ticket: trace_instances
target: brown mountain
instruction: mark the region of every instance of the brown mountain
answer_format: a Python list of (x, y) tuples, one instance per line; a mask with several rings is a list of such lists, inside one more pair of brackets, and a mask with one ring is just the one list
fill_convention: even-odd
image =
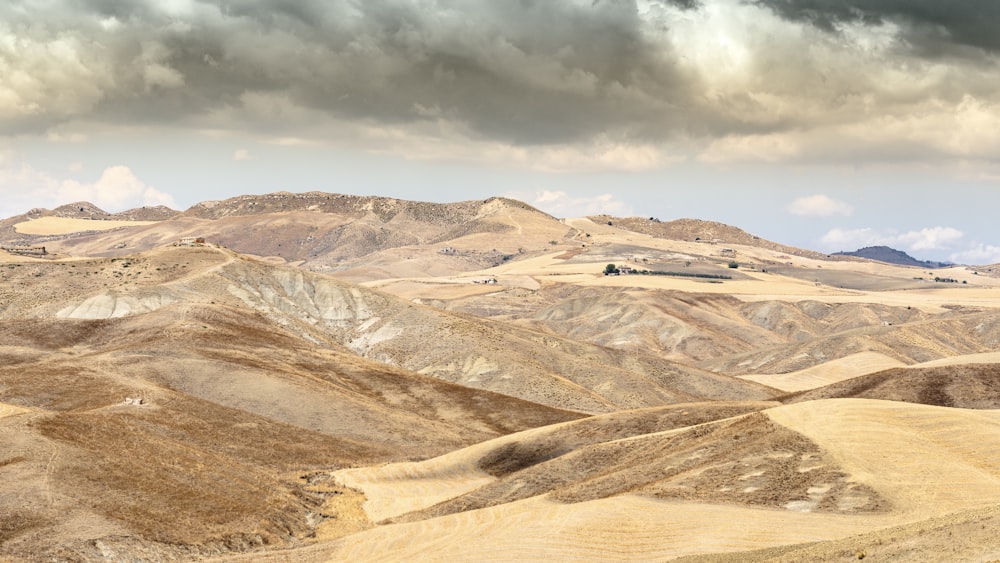
[[(38, 235), (21, 233), (16, 230), (16, 225), (44, 217), (71, 219), (81, 219), (93, 221), (161, 221), (177, 216), (180, 212), (164, 206), (146, 206), (115, 213), (109, 213), (88, 202), (82, 201), (63, 205), (51, 210), (39, 208), (32, 209), (25, 213), (0, 220), (0, 243), (7, 245), (38, 245), (53, 241), (60, 241), (66, 239), (67, 235)], [(104, 227), (99, 223), (94, 223), (95, 231)], [(81, 236), (77, 232), (74, 236)]]
[[(235, 561), (564, 560), (739, 560), (942, 559), (983, 560), (1000, 551), (991, 529), (1000, 501), (996, 370), (1000, 357), (1000, 283), (984, 268), (947, 267), (941, 275), (965, 283), (941, 283), (915, 276), (909, 267), (793, 249), (714, 222), (603, 217), (558, 219), (507, 199), (434, 204), (373, 197), (278, 193), (201, 203), (182, 213), (160, 210), (111, 215), (83, 203), (4, 222), (20, 241), (45, 241), (49, 255), (0, 252), (0, 558), (18, 560), (190, 560), (211, 557)], [(603, 275), (610, 262), (620, 275)]]
[(359, 357), (303, 323), (285, 323), (283, 317), (256, 310), (227, 291), (227, 282), (212, 275), (217, 268), (232, 274), (242, 260), (228, 251), (176, 247), (129, 258), (18, 263), (4, 272), (0, 379), (1, 509), (0, 554), (9, 557), (93, 560), (128, 552), (128, 557), (180, 559), (265, 545), (276, 546), (302, 541), (337, 514), (326, 502), (346, 492), (321, 478), (330, 469), (427, 457), (510, 432), (583, 416), (490, 392), (477, 391)]
[(905, 252), (885, 246), (872, 246), (849, 252), (839, 252), (834, 254), (838, 256), (852, 256), (894, 264), (922, 268), (938, 268), (950, 266), (951, 264), (939, 262), (917, 260)]
[[(411, 269), (437, 275), (483, 269), (549, 247), (551, 242), (566, 242), (574, 232), (550, 216), (520, 202), (502, 198), (444, 204), (408, 201), (382, 197), (341, 195), (316, 192), (295, 194), (283, 192), (199, 203), (181, 214), (173, 215), (153, 225), (103, 232), (32, 238), (10, 233), (3, 238), (36, 241), (44, 239), (57, 253), (114, 256), (154, 248), (187, 237), (199, 237), (246, 254), (284, 261), (318, 271), (354, 272), (356, 280), (415, 273)], [(85, 214), (92, 212), (85, 205), (80, 205)]]
[(861, 376), (809, 391), (791, 394), (781, 399), (785, 402), (792, 403), (831, 398), (862, 398), (899, 401), (939, 406), (972, 409), (1000, 409), (1000, 364), (971, 364), (942, 367), (912, 368), (898, 368)]
[(661, 221), (655, 218), (625, 217), (614, 217), (607, 214), (588, 217), (596, 223), (610, 224), (621, 229), (665, 239), (687, 241), (694, 241), (710, 244), (737, 244), (768, 249), (787, 254), (814, 258), (829, 259), (828, 255), (814, 251), (789, 246), (764, 239), (733, 226), (722, 223), (689, 218), (685, 218), (668, 221)]

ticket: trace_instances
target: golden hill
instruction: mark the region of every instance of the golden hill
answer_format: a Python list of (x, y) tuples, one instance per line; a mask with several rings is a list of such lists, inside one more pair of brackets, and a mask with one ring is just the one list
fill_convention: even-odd
[[(19, 218), (8, 226), (17, 233), (0, 234), (0, 239), (9, 238), (9, 243), (45, 244), (56, 253), (116, 256), (147, 250), (188, 237), (197, 237), (226, 246), (241, 253), (293, 263), (318, 271), (355, 271), (353, 280), (369, 279), (397, 271), (412, 276), (416, 271), (441, 275), (490, 267), (513, 257), (563, 241), (572, 232), (556, 219), (518, 201), (501, 198), (445, 204), (418, 202), (371, 196), (354, 196), (313, 192), (296, 194), (282, 192), (270, 194), (242, 196), (221, 201), (202, 202), (181, 213), (156, 216), (154, 221), (138, 221), (141, 209), (111, 216), (88, 204), (75, 204), (50, 212), (42, 210)], [(419, 263), (436, 262), (432, 267), (412, 263), (415, 257)]]
[[(935, 560), (943, 546), (954, 559), (967, 560), (1000, 550), (1000, 541), (983, 527), (996, 520), (1000, 466), (993, 447), (1000, 427), (997, 413), (857, 399), (836, 399), (778, 407), (761, 404), (705, 409), (698, 405), (612, 414), (503, 437), (418, 464), (340, 471), (337, 478), (362, 490), (367, 499), (362, 508), (376, 527), (349, 537), (263, 560), (292, 556), (302, 561), (520, 559), (549, 561), (586, 559), (665, 560), (685, 556), (701, 561), (837, 560), (888, 557), (907, 560)], [(945, 544), (943, 528), (970, 532)]]
[(283, 325), (226, 294), (211, 292), (211, 270), (239, 260), (229, 253), (208, 249), (171, 249), (131, 258), (17, 264), (5, 272), (0, 381), (3, 499), (2, 553), (4, 557), (94, 559), (121, 552), (133, 557), (178, 558), (301, 541), (332, 517), (321, 515), (325, 501), (345, 492), (320, 478), (334, 468), (426, 457), (509, 432), (582, 416), (501, 395), (473, 390), (367, 360), (331, 343), (320, 345), (299, 327)]
[[(241, 561), (444, 560), (857, 560), (986, 560), (1000, 556), (1000, 545), (989, 531), (997, 521), (997, 431), (1000, 280), (983, 268), (922, 269), (826, 255), (784, 246), (714, 222), (605, 217), (557, 219), (508, 198), (441, 204), (312, 192), (266, 194), (198, 204), (183, 213), (157, 209), (108, 214), (84, 202), (0, 221), (0, 240), (47, 246), (47, 256), (0, 253), (0, 558), (19, 560), (189, 560), (210, 557)], [(183, 237), (205, 238), (207, 243), (174, 244)], [(42, 234), (17, 231), (33, 221)]]

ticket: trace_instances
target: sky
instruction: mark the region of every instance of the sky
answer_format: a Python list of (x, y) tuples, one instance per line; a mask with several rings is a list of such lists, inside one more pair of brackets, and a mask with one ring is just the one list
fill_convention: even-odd
[(560, 218), (599, 214), (722, 221), (776, 242), (828, 252), (885, 244), (924, 259), (983, 265), (1000, 262), (1000, 231), (993, 220), (1000, 196), (1000, 2), (985, 0), (133, 0), (4, 0), (0, 13), (0, 217), (85, 200), (111, 211), (160, 203), (181, 210), (201, 201), (280, 191), (320, 191), (446, 202), (502, 196), (520, 199)]

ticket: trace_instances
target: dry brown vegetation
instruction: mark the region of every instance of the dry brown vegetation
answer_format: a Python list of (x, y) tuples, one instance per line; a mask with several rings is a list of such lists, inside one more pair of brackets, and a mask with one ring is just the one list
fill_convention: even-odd
[[(720, 409), (692, 407), (684, 409), (701, 411), (689, 420), (711, 420), (686, 425), (679, 431), (661, 435), (661, 425), (636, 424), (622, 416), (613, 422), (614, 428), (628, 427), (630, 432), (595, 432), (592, 425), (574, 424), (571, 431), (549, 435), (525, 442), (513, 441), (487, 453), (478, 463), (483, 470), (497, 478), (496, 482), (428, 509), (408, 514), (402, 521), (412, 521), (502, 504), (545, 494), (557, 501), (575, 503), (603, 499), (627, 493), (659, 498), (786, 508), (800, 503), (809, 510), (856, 513), (882, 510), (884, 501), (872, 489), (848, 482), (845, 473), (825, 458), (819, 448), (808, 439), (774, 423), (762, 415), (747, 415), (714, 422), (710, 419), (756, 408), (752, 405), (735, 405)], [(567, 441), (566, 433), (578, 440)]]
[[(281, 193), (202, 203), (183, 213), (153, 208), (110, 215), (83, 202), (0, 221), (0, 238), (16, 244), (44, 244), (55, 253), (41, 258), (0, 254), (0, 558), (18, 560), (188, 560), (214, 557), (246, 561), (572, 559), (767, 561), (830, 560), (984, 560), (1000, 556), (994, 533), (1000, 501), (1000, 299), (987, 268), (951, 268), (941, 274), (965, 284), (935, 284), (924, 270), (793, 249), (714, 222), (604, 217), (558, 220), (511, 199), (434, 204), (318, 193)], [(699, 276), (603, 276), (607, 263)], [(207, 237), (205, 246), (170, 246), (184, 235)], [(32, 235), (14, 229), (29, 219), (51, 231)], [(67, 233), (100, 221), (115, 229)]]
[(794, 393), (782, 398), (782, 402), (791, 403), (831, 398), (864, 398), (897, 401), (948, 407), (976, 409), (1000, 409), (1000, 364), (971, 364), (948, 367), (896, 369), (861, 376), (806, 392)]
[[(133, 553), (180, 558), (301, 541), (316, 534), (318, 526), (330, 527), (323, 503), (341, 489), (318, 490), (302, 477), (343, 467), (434, 455), (494, 436), (581, 416), (492, 393), (479, 392), (360, 358), (339, 347), (322, 348), (224, 294), (204, 293), (145, 312), (116, 318), (58, 319), (51, 312), (74, 300), (85, 300), (88, 292), (106, 292), (123, 260), (104, 259), (72, 263), (94, 271), (93, 279), (77, 284), (58, 284), (67, 263), (40, 262), (9, 270), (3, 335), (0, 402), (28, 410), (1, 419), (3, 451), (16, 453), (3, 461), (6, 505), (3, 554), (28, 558), (41, 554), (70, 559), (97, 559), (108, 553)], [(170, 249), (153, 255), (123, 259), (137, 276), (136, 288), (121, 287), (122, 294), (167, 289), (185, 296), (204, 272), (227, 262), (219, 251)], [(69, 527), (78, 523), (59, 514), (72, 511), (88, 526)], [(87, 309), (106, 317), (116, 310), (110, 307)]]

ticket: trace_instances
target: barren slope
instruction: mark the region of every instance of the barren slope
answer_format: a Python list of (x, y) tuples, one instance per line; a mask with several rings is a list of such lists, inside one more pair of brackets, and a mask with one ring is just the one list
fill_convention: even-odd
[[(78, 235), (69, 234), (73, 227), (66, 222), (50, 226), (50, 236), (32, 240), (45, 240), (54, 251), (77, 255), (121, 255), (147, 250), (187, 237), (200, 237), (247, 254), (293, 263), (315, 271), (336, 271), (354, 281), (418, 275), (446, 275), (486, 268), (525, 253), (566, 243), (573, 232), (555, 219), (521, 202), (500, 198), (444, 204), (314, 192), (296, 194), (282, 192), (269, 194), (241, 196), (222, 201), (204, 201), (178, 215), (143, 226), (139, 223), (107, 233), (89, 232), (90, 221), (77, 221)], [(34, 234), (41, 234), (43, 225), (36, 222), (22, 222), (22, 229), (33, 227)]]
[[(121, 217), (159, 221), (96, 233), (27, 237), (58, 251), (102, 256), (0, 257), (0, 453), (0, 558), (187, 559), (217, 554), (237, 560), (467, 560), (668, 559), (686, 555), (734, 560), (832, 560), (879, 555), (914, 560), (934, 559), (944, 547), (967, 559), (1000, 557), (1000, 543), (978, 527), (996, 522), (1000, 497), (999, 412), (1000, 396), (996, 351), (1000, 346), (1000, 280), (959, 266), (934, 273), (957, 282), (935, 282), (919, 269), (828, 256), (783, 246), (714, 222), (608, 218), (558, 220), (509, 199), (433, 204), (383, 198), (280, 193), (201, 203), (178, 217)], [(36, 215), (88, 225), (100, 212), (82, 204)], [(662, 275), (602, 276), (607, 263), (660, 271)], [(208, 237), (208, 246), (162, 247), (186, 235)], [(251, 258), (211, 242), (249, 251)], [(946, 531), (963, 537), (948, 546)]]
[(969, 313), (961, 311), (901, 324), (883, 322), (780, 346), (764, 348), (747, 353), (725, 356), (699, 363), (700, 367), (718, 372), (736, 375), (751, 374), (779, 374), (799, 371), (830, 361), (865, 352), (874, 352), (909, 365), (950, 357), (990, 352), (1000, 347), (1000, 311), (972, 309)]
[[(199, 555), (300, 542), (320, 531), (327, 537), (357, 528), (337, 520), (336, 500), (351, 493), (322, 477), (335, 468), (433, 456), (512, 431), (580, 417), (506, 396), (472, 390), (360, 358), (345, 349), (309, 339), (310, 333), (279, 324), (225, 293), (211, 292), (216, 273), (239, 258), (213, 249), (170, 249), (132, 258), (23, 263), (5, 272), (0, 343), (0, 452), (0, 523), (0, 557), (91, 559), (187, 559)], [(120, 317), (121, 303), (133, 303)]]
[(295, 270), (240, 263), (221, 268), (217, 275), (227, 283), (227, 292), (269, 316), (314, 332), (314, 338), (332, 339), (363, 356), (474, 388), (486, 389), (553, 406), (587, 412), (598, 412), (699, 399), (762, 399), (774, 396), (774, 391), (763, 386), (674, 364), (651, 354), (613, 350), (568, 339), (405, 302), (374, 291)]
[(745, 375), (740, 378), (755, 381), (785, 391), (794, 392), (814, 389), (864, 376), (887, 369), (904, 366), (903, 362), (881, 353), (866, 351), (838, 358), (791, 373)]
[[(735, 244), (760, 247), (798, 256), (829, 259), (833, 257), (818, 252), (801, 249), (769, 241), (748, 233), (736, 227), (717, 222), (686, 218), (663, 222), (654, 218), (647, 219), (636, 217), (615, 217), (606, 215), (588, 217), (596, 223), (605, 223), (627, 231), (645, 234), (658, 238), (682, 241), (696, 241), (707, 244)], [(837, 257), (837, 259), (850, 260), (850, 257)]]
[(888, 400), (967, 409), (1000, 409), (1000, 364), (969, 364), (941, 367), (903, 368), (880, 371), (798, 393), (793, 394), (781, 399), (787, 403), (797, 403), (830, 398), (858, 398)]
[[(835, 399), (765, 409), (760, 405), (742, 407), (754, 413), (711, 421), (728, 413), (704, 411), (695, 406), (612, 414), (505, 437), (419, 464), (337, 472), (337, 478), (360, 487), (369, 499), (365, 506), (373, 520), (417, 508), (367, 531), (293, 554), (302, 560), (436, 560), (501, 559), (565, 560), (586, 558), (659, 560), (697, 554), (716, 554), (710, 560), (750, 560), (813, 555), (819, 560), (854, 559), (858, 553), (902, 555), (904, 560), (936, 558), (930, 546), (942, 546), (940, 529), (977, 530), (966, 539), (953, 536), (950, 550), (967, 558), (994, 554), (1000, 542), (978, 530), (978, 522), (993, 522), (1000, 499), (1000, 458), (991, 444), (1000, 443), (1000, 411), (969, 411), (885, 401)], [(706, 417), (701, 425), (676, 427), (686, 421), (676, 416), (683, 408)], [(428, 497), (407, 496), (408, 486), (420, 488), (430, 478), (436, 483)], [(921, 530), (939, 539), (918, 539)], [(734, 559), (720, 557), (727, 552), (742, 554)]]
[[(806, 301), (795, 303), (768, 301), (748, 303), (727, 295), (636, 288), (617, 291), (590, 287), (573, 289), (545, 288), (535, 293), (539, 308), (512, 315), (524, 323), (576, 339), (619, 348), (637, 345), (671, 360), (688, 363), (773, 348), (787, 344), (797, 345), (853, 329), (894, 325), (931, 318), (927, 313), (904, 307), (852, 303), (834, 304)], [(785, 353), (782, 358), (796, 355)]]
[[(554, 468), (549, 462), (572, 452), (598, 447), (607, 442), (687, 427), (764, 409), (776, 403), (730, 403), (720, 402), (658, 407), (597, 416), (578, 421), (534, 429), (479, 444), (425, 462), (394, 464), (381, 467), (342, 470), (336, 473), (337, 481), (366, 490), (370, 498), (363, 507), (373, 521), (381, 521), (410, 513), (405, 519), (414, 520), (452, 512), (459, 505), (464, 510), (518, 500), (504, 495), (491, 495), (501, 484), (497, 479), (516, 475), (521, 481), (517, 488), (518, 499), (548, 492), (545, 481), (532, 482), (530, 487), (521, 470), (545, 470), (563, 482), (576, 480), (580, 475)], [(625, 466), (625, 459), (611, 461), (610, 466)], [(463, 497), (473, 490), (477, 499)], [(429, 490), (428, 483), (433, 483), (433, 490)], [(632, 483), (628, 479), (619, 483)]]
[(361, 356), (471, 387), (490, 390), (556, 407), (588, 412), (599, 412), (700, 399), (765, 399), (777, 392), (761, 385), (674, 364), (649, 353), (615, 350), (405, 302), (380, 292), (292, 268), (278, 267), (247, 259), (229, 251), (204, 247), (177, 247), (127, 257), (73, 261), (43, 261), (14, 265), (4, 273), (8, 280), (0, 300), (8, 316), (84, 318), (111, 318), (155, 311), (179, 302), (214, 304), (256, 312), (307, 340), (337, 348), (346, 348)]

